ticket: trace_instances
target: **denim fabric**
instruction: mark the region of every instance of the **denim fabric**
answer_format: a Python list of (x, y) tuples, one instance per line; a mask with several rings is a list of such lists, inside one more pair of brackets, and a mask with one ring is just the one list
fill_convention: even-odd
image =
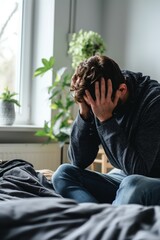
[(113, 205), (132, 204), (136, 203), (137, 204), (146, 205), (144, 206), (156, 205), (160, 205), (160, 179), (156, 178), (151, 178), (140, 175), (130, 175), (123, 179), (120, 185), (116, 195), (116, 199), (114, 200)]
[(114, 170), (112, 171), (108, 174), (101, 174), (97, 172), (92, 172), (94, 171), (80, 169), (80, 168), (70, 164), (62, 164), (56, 171), (53, 175), (52, 178), (52, 182), (55, 189), (57, 193), (58, 193), (64, 197), (73, 199), (80, 203), (84, 202), (107, 203), (112, 203), (112, 202), (115, 198), (116, 192), (122, 180), (125, 176), (125, 175), (122, 171), (118, 170)]

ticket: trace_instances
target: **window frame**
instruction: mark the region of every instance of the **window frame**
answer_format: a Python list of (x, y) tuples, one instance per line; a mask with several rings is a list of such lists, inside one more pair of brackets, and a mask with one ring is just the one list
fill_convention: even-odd
[(30, 124), (30, 109), (31, 103), (30, 92), (31, 78), (32, 56), (31, 57), (32, 50), (32, 45), (33, 19), (34, 1), (28, 1), (22, 0), (21, 7), (21, 33), (19, 37), (19, 44), (20, 48), (19, 55), (19, 60), (17, 64), (18, 65), (17, 72), (17, 77), (19, 80), (17, 86), (17, 90), (16, 90), (19, 94), (19, 101), (21, 105), (21, 107), (20, 108), (16, 108), (16, 117), (15, 124), (21, 125), (23, 124), (27, 125)]
[(23, 32), (21, 40), (22, 40), (22, 50), (20, 53), (23, 60), (19, 62), (20, 73), (19, 73), (23, 83), (20, 84), (20, 89), (21, 91), (18, 97), (21, 105), (21, 107), (16, 114), (16, 119), (15, 123), (11, 126), (0, 126), (0, 143), (11, 143), (24, 142), (37, 143), (46, 141), (46, 138), (34, 136), (36, 131), (42, 129), (45, 121), (50, 121), (51, 117), (51, 111), (49, 98), (48, 91), (48, 87), (52, 84), (53, 75), (52, 71), (43, 77), (35, 78), (33, 76), (35, 69), (41, 66), (41, 58), (48, 58), (55, 54), (53, 53), (54, 43), (54, 26), (55, 4), (55, 0), (23, 0), (23, 10), (24, 18), (22, 22)]
[[(39, 77), (35, 79), (33, 76), (35, 69), (41, 66), (41, 58), (48, 58), (53, 55), (54, 39), (54, 23), (55, 1), (51, 0), (23, 0), (23, 8), (22, 15), (23, 13), (22, 27), (21, 50), (21, 61), (19, 65), (20, 67), (20, 76), (21, 82), (19, 91), (19, 99), (21, 107), (17, 113), (16, 118), (15, 125), (33, 125), (39, 127), (43, 127), (45, 119), (48, 122), (51, 118), (51, 112), (49, 99), (48, 92), (47, 88), (51, 85), (53, 76), (52, 75), (52, 71), (43, 77)], [(46, 28), (47, 23), (50, 22), (50, 26)], [(43, 108), (43, 114), (41, 113)]]

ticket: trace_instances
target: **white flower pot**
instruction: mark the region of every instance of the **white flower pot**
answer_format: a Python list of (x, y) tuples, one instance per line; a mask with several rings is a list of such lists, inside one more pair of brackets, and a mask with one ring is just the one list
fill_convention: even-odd
[(14, 106), (15, 104), (14, 103), (1, 100), (0, 103), (0, 125), (12, 125), (14, 123), (15, 119), (15, 106)]

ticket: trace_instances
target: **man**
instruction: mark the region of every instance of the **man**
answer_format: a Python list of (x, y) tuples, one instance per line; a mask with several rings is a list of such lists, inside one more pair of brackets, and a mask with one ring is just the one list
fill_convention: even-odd
[[(79, 112), (73, 124), (68, 155), (72, 164), (62, 164), (53, 175), (53, 185), (56, 191), (64, 197), (71, 198), (79, 202), (111, 203), (116, 204), (138, 203), (146, 205), (160, 203), (160, 193), (155, 198), (153, 193), (160, 185), (160, 145), (160, 85), (156, 80), (151, 80), (149, 76), (144, 76), (140, 73), (136, 73), (129, 71), (121, 71), (118, 65), (111, 59), (105, 56), (93, 56), (79, 65), (72, 78), (71, 85), (71, 91), (74, 91), (74, 96), (75, 100), (79, 106)], [(102, 174), (90, 171), (86, 169), (95, 159), (100, 145), (102, 145), (110, 162), (115, 168), (109, 174)]]

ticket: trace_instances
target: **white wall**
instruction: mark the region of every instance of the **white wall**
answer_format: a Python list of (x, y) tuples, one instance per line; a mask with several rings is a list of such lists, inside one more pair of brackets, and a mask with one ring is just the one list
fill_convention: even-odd
[[(55, 0), (55, 17), (54, 22), (55, 20), (54, 39), (54, 55), (56, 59), (56, 63), (54, 67), (59, 68), (63, 66), (67, 66), (69, 69), (71, 66), (71, 60), (70, 55), (69, 57), (67, 53), (68, 49), (68, 42), (70, 35), (70, 33), (77, 32), (81, 29), (88, 30), (97, 31), (100, 35), (102, 32), (102, 17), (101, 15), (102, 11), (103, 1), (95, 0)], [(70, 24), (70, 19), (72, 16), (70, 10), (70, 4), (73, 3), (74, 5), (74, 13), (73, 20)]]
[(29, 162), (34, 166), (36, 170), (43, 169), (50, 169), (54, 171), (56, 170), (60, 163), (60, 148), (59, 148), (54, 144), (21, 144), (23, 143), (17, 144), (12, 144), (0, 144), (0, 162), (3, 161), (7, 161), (13, 159), (22, 159)]
[(103, 29), (103, 35), (106, 40), (108, 44), (108, 49), (107, 54), (109, 55), (118, 62), (121, 68), (137, 71), (143, 72), (144, 74), (151, 75), (152, 78), (157, 79), (160, 83), (160, 29), (159, 25), (160, 21), (160, 0), (104, 0), (103, 17), (104, 15), (103, 22), (105, 23), (105, 27)]
[(80, 30), (80, 29), (96, 31), (97, 32), (100, 34), (102, 33), (103, 26), (102, 21), (102, 13), (101, 15), (103, 8), (103, 1), (99, 0), (77, 0), (76, 3), (76, 7), (75, 26), (75, 30), (76, 32)]
[[(160, 19), (160, 0), (73, 0), (75, 4), (75, 17), (73, 25), (74, 31), (79, 31), (80, 29), (96, 31), (101, 34), (105, 41), (107, 46), (106, 54), (113, 58), (119, 64), (122, 69), (128, 69), (134, 71), (139, 71), (160, 81), (160, 63), (159, 59), (160, 53), (160, 29), (159, 25)], [(55, 35), (54, 54), (56, 58), (57, 64), (59, 66), (65, 65), (70, 67), (71, 61), (70, 57), (67, 55), (70, 12), (69, 12), (71, 0), (55, 0)]]

